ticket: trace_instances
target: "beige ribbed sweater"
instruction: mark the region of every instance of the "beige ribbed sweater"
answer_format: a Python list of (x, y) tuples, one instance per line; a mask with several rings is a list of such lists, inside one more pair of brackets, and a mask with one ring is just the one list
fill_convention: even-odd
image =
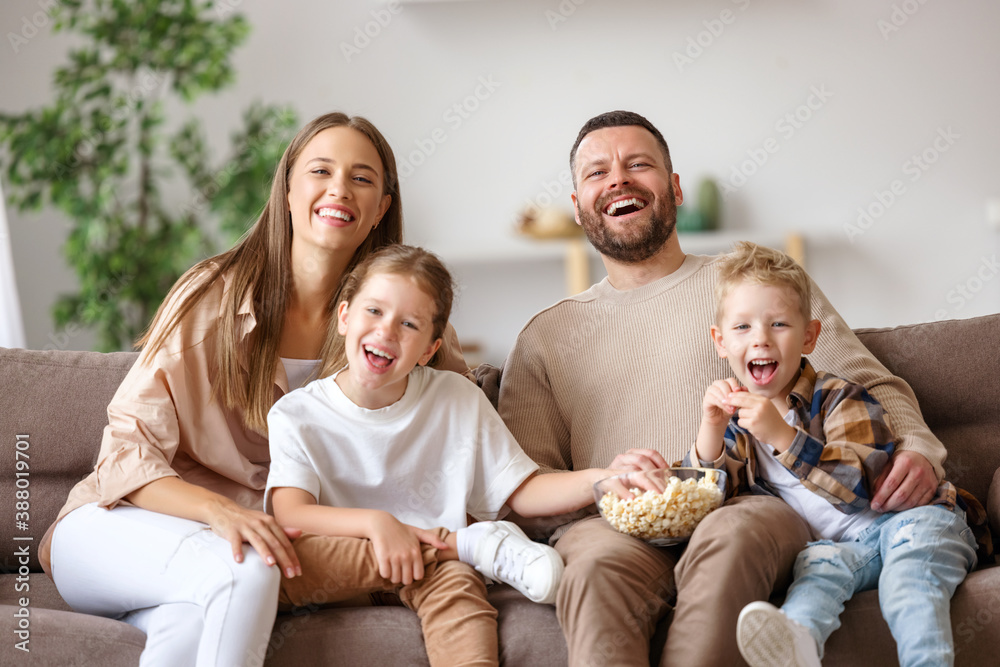
[[(502, 370), (498, 411), (526, 453), (539, 463), (543, 471), (607, 467), (616, 455), (632, 448), (650, 448), (661, 452), (669, 462), (680, 461), (694, 443), (700, 421), (702, 397), (711, 382), (733, 375), (726, 361), (717, 356), (709, 332), (714, 316), (715, 257), (687, 255), (681, 267), (670, 275), (636, 289), (620, 292), (605, 280), (536, 314), (523, 328)], [(945, 448), (926, 426), (909, 385), (893, 375), (868, 352), (814, 284), (813, 315), (823, 323), (818, 345), (809, 358), (814, 367), (864, 385), (889, 413), (899, 448), (923, 453), (942, 478)]]

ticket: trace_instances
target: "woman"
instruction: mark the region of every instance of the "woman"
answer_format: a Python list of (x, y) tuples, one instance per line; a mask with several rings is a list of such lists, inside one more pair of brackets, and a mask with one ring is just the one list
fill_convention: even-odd
[[(269, 465), (265, 418), (274, 400), (317, 374), (320, 359), (338, 358), (343, 350), (322, 349), (343, 276), (375, 249), (401, 240), (402, 220), (395, 159), (384, 137), (366, 119), (335, 113), (315, 118), (292, 140), (276, 169), (268, 204), (256, 224), (233, 249), (196, 265), (171, 290), (140, 343), (145, 347), (109, 406), (109, 417), (95, 471), (76, 486), (42, 543), (41, 556), (62, 597), (78, 611), (119, 618), (147, 632), (142, 665), (261, 665), (274, 619), (281, 571), (290, 578), (302, 574), (289, 537), (260, 507)], [(446, 368), (466, 370), (452, 331)]]

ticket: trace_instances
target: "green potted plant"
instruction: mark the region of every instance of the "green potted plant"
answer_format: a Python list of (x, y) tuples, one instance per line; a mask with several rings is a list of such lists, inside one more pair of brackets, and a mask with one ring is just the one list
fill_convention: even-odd
[(78, 291), (59, 297), (52, 310), (57, 328), (72, 326), (94, 329), (99, 350), (129, 348), (180, 273), (214, 249), (213, 238), (231, 242), (257, 216), (268, 195), (271, 172), (298, 123), (291, 109), (255, 104), (243, 113), (243, 127), (233, 132), (231, 154), (213, 167), (199, 121), (192, 117), (170, 136), (166, 133), (168, 104), (173, 98), (188, 105), (203, 94), (220, 90), (236, 78), (229, 55), (249, 34), (248, 22), (235, 12), (219, 17), (212, 3), (187, 0), (64, 0), (53, 13), (53, 30), (75, 32), (83, 38), (54, 74), (55, 101), (45, 107), (17, 114), (0, 113), (0, 162), (10, 203), (22, 211), (51, 205), (66, 215), (72, 224), (63, 250), (78, 279)]

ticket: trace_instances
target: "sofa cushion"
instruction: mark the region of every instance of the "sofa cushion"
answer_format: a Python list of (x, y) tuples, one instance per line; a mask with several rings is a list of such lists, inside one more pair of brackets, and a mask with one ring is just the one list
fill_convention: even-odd
[[(5, 544), (11, 544), (12, 536), (33, 538), (32, 544), (37, 545), (65, 501), (70, 488), (94, 467), (107, 417), (106, 408), (138, 353), (119, 353), (75, 352), (54, 350), (44, 351), (0, 348), (0, 429), (2, 460), (0, 464), (0, 506), (9, 510), (17, 507), (17, 490), (28, 491), (28, 530), (21, 530), (12, 517), (0, 529)], [(16, 472), (19, 458), (28, 465), (19, 490)], [(32, 570), (40, 570), (35, 547), (30, 549)], [(16, 448), (28, 457), (16, 453)]]
[(102, 617), (57, 610), (31, 607), (30, 616), (28, 652), (22, 652), (13, 647), (19, 640), (14, 632), (13, 614), (17, 611), (16, 607), (0, 605), (0, 627), (8, 644), (2, 649), (6, 664), (28, 667), (90, 665), (99, 665), (103, 667), (134, 667), (139, 664), (139, 656), (145, 644), (146, 636), (142, 631), (123, 622)]
[(906, 380), (914, 391), (928, 425), (949, 450), (945, 468), (948, 480), (970, 492), (985, 505), (994, 473), (1000, 466), (1000, 404), (991, 390), (1000, 376), (1000, 313), (966, 320), (952, 320), (878, 329), (860, 329), (856, 331), (860, 340), (890, 371)]
[(990, 520), (990, 526), (994, 536), (1000, 539), (1000, 468), (994, 474), (992, 483), (989, 490), (987, 506), (988, 515)]

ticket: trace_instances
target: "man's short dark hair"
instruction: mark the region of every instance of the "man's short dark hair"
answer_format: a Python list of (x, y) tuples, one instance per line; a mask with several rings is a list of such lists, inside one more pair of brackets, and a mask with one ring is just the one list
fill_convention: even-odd
[(638, 126), (644, 128), (654, 136), (661, 147), (664, 155), (667, 170), (672, 173), (672, 164), (668, 146), (663, 136), (657, 128), (643, 116), (629, 111), (617, 110), (604, 113), (594, 117), (587, 121), (581, 129), (571, 150), (570, 157), (570, 164), (574, 187), (576, 183), (575, 161), (578, 148), (585, 136), (594, 131), (609, 127)]

